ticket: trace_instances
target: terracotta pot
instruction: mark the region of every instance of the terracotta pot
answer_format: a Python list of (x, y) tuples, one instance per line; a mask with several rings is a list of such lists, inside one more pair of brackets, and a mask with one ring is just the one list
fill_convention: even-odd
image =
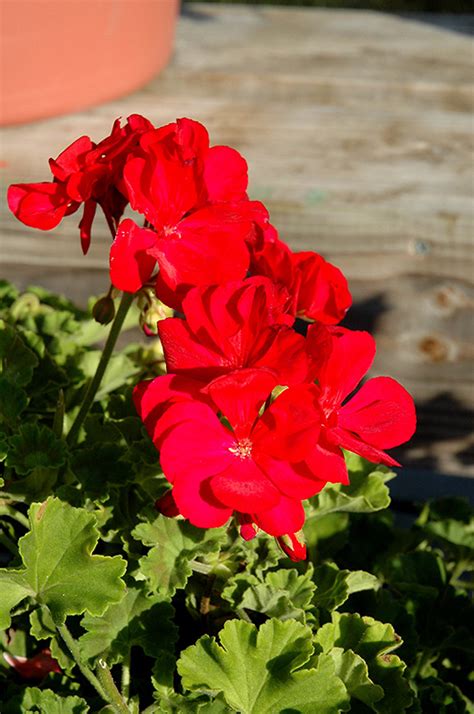
[(0, 65), (2, 77), (0, 116), (0, 124), (12, 124), (73, 111), (123, 95), (146, 83), (166, 64), (172, 49), (179, 0), (3, 0), (1, 10), (2, 23)]

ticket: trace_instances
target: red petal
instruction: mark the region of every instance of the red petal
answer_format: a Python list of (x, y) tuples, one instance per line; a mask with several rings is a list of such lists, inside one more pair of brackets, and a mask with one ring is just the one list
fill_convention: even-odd
[(159, 263), (163, 279), (170, 288), (176, 289), (179, 285), (194, 286), (215, 284), (243, 278), (247, 271), (249, 262), (249, 255), (245, 243), (245, 237), (249, 229), (249, 223), (237, 220), (233, 223), (226, 220), (225, 214), (216, 207), (199, 210), (178, 224), (176, 233), (160, 239), (154, 252)]
[(330, 431), (330, 437), (338, 445), (353, 453), (357, 454), (370, 461), (377, 464), (383, 464), (389, 466), (401, 466), (398, 462), (381, 450), (369, 445), (365, 441), (360, 439), (355, 435), (341, 428), (336, 428)]
[(321, 403), (324, 409), (337, 409), (343, 401), (357, 386), (372, 364), (376, 351), (375, 341), (369, 333), (360, 331), (353, 331), (340, 327), (326, 327), (318, 325), (313, 325), (308, 328), (307, 339), (307, 346), (308, 352), (313, 361), (313, 375), (317, 380), (321, 390)]
[(304, 462), (296, 463), (291, 463), (266, 456), (258, 455), (258, 463), (261, 469), (278, 489), (284, 495), (294, 499), (301, 500), (311, 497), (318, 493), (325, 485), (327, 481), (316, 478)]
[(171, 406), (166, 412), (160, 421), (160, 459), (165, 476), (173, 483), (179, 480), (186, 481), (193, 474), (201, 479), (207, 478), (223, 471), (227, 468), (235, 457), (229, 449), (234, 445), (234, 439), (231, 433), (221, 424), (214, 411), (205, 404), (197, 402), (184, 402)]
[(69, 176), (84, 167), (85, 155), (95, 146), (88, 136), (82, 136), (76, 140), (62, 152), (59, 155), (56, 159), (50, 159), (49, 162), (51, 170), (56, 179), (62, 182), (66, 180)]
[(131, 219), (125, 219), (119, 226), (110, 250), (110, 276), (112, 284), (118, 289), (133, 293), (140, 289), (151, 277), (157, 261), (146, 252), (156, 243), (156, 235), (154, 231), (138, 227)]
[(340, 269), (328, 262), (321, 256), (313, 252), (301, 252), (293, 255), (295, 270), (299, 275), (299, 284), (297, 308), (297, 314), (327, 324), (336, 324), (342, 320), (352, 303), (352, 298), (348, 288), (347, 281)]
[(208, 382), (218, 376), (227, 372), (229, 368), (226, 368), (222, 354), (213, 350), (213, 346), (204, 334), (200, 341), (192, 334), (186, 322), (179, 318), (168, 318), (159, 322), (158, 327), (159, 335), (162, 343), (168, 371), (183, 374), (188, 373), (195, 378)]
[(291, 387), (280, 394), (271, 405), (264, 412), (252, 433), (252, 439), (259, 454), (263, 453), (277, 459), (295, 462), (303, 460), (313, 448), (318, 439), (321, 421), (321, 412), (318, 402), (318, 391), (311, 385), (301, 385)]
[(155, 504), (155, 508), (158, 512), (167, 517), (175, 517), (180, 514), (179, 510), (174, 499), (172, 489), (170, 489), (162, 496), (156, 500)]
[(209, 151), (205, 159), (204, 174), (204, 180), (206, 187), (209, 202), (232, 201), (239, 201), (245, 199), (248, 182), (248, 169), (246, 160), (235, 150), (226, 146), (214, 146)]
[(42, 680), (49, 672), (58, 673), (62, 672), (57, 661), (52, 657), (49, 649), (44, 649), (36, 655), (30, 658), (12, 655), (8, 653), (4, 653), (4, 658), (8, 664), (12, 667), (25, 679), (33, 679)]
[(338, 424), (342, 428), (353, 433), (361, 439), (372, 446), (382, 449), (391, 448), (399, 445), (410, 439), (416, 429), (416, 414), (413, 400), (409, 393), (397, 382), (393, 379), (388, 377), (376, 377), (365, 383), (352, 399), (340, 410)]
[(232, 511), (216, 499), (209, 487), (209, 477), (227, 468), (234, 457), (229, 449), (234, 442), (232, 435), (221, 425), (214, 412), (204, 404), (194, 403), (181, 403), (171, 407), (163, 418), (169, 420), (170, 427), (162, 434), (160, 459), (164, 474), (173, 484), (173, 496), (181, 514), (198, 527), (214, 527), (225, 523)]
[(141, 158), (134, 158), (128, 161), (124, 168), (124, 178), (132, 208), (142, 213), (156, 228), (173, 227), (194, 207), (197, 201), (197, 191), (193, 166), (167, 158), (162, 149), (157, 147), (154, 152), (145, 159)]
[(181, 402), (201, 398), (200, 391), (202, 385), (194, 380), (171, 374), (167, 374), (154, 379), (140, 382), (134, 389), (133, 394), (134, 405), (151, 438), (156, 442), (157, 438), (157, 424), (159, 420), (171, 405)]
[(96, 201), (87, 201), (84, 206), (84, 210), (82, 218), (79, 224), (80, 236), (82, 251), (84, 255), (88, 253), (91, 239), (91, 228), (95, 216), (97, 205)]
[(243, 369), (225, 375), (216, 379), (208, 385), (205, 391), (208, 392), (217, 407), (230, 423), (238, 439), (248, 437), (261, 407), (277, 383), (275, 375), (271, 372), (261, 369)]
[(280, 498), (278, 491), (258, 467), (251, 457), (243, 458), (235, 454), (232, 461), (225, 471), (213, 477), (210, 481), (210, 488), (219, 501), (234, 509), (244, 513), (251, 513), (256, 510), (265, 510), (277, 504)]
[(304, 523), (305, 515), (303, 507), (300, 501), (281, 496), (278, 504), (270, 509), (254, 514), (255, 523), (263, 530), (269, 534), (275, 536), (281, 536), (289, 533), (293, 533), (300, 530)]
[(325, 482), (348, 484), (349, 479), (344, 457), (341, 448), (336, 444), (328, 440), (328, 431), (325, 430), (321, 433), (319, 442), (306, 458), (305, 461), (311, 473), (318, 479)]
[[(44, 230), (49, 230), (57, 226), (67, 212), (72, 213), (68, 208), (69, 198), (66, 194), (63, 186), (57, 183), (46, 183), (16, 184), (9, 186), (7, 197), (9, 208), (20, 221), (29, 226)], [(78, 203), (74, 209), (78, 209)]]
[(197, 527), (204, 528), (219, 527), (225, 524), (232, 515), (232, 509), (221, 504), (215, 497), (211, 491), (209, 485), (209, 479), (201, 479), (196, 473), (191, 473), (187, 481), (182, 480), (176, 483), (173, 487), (173, 494), (181, 514)]

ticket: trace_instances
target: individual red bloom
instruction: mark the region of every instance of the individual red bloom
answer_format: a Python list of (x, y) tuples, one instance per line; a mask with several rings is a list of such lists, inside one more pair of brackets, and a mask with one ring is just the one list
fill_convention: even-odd
[(294, 319), (281, 311), (281, 297), (277, 288), (266, 278), (250, 278), (242, 281), (227, 283), (223, 285), (192, 289), (183, 301), (184, 320), (179, 318), (168, 318), (159, 322), (158, 327), (168, 371), (208, 382), (219, 376), (234, 370), (250, 367), (263, 367), (273, 371), (279, 384), (286, 385), (301, 383), (307, 378), (308, 365), (304, 338), (288, 326)]
[(127, 199), (121, 191), (122, 171), (127, 156), (138, 143), (139, 136), (152, 128), (151, 122), (138, 115), (131, 115), (122, 128), (119, 119), (115, 121), (110, 135), (96, 145), (86, 136), (80, 137), (69, 146), (55, 159), (50, 159), (49, 164), (54, 179), (50, 182), (10, 185), (8, 192), (8, 205), (17, 218), (27, 225), (48, 231), (58, 225), (64, 216), (72, 214), (84, 203), (84, 213), (79, 227), (83, 253), (87, 252), (90, 242), (91, 227), (97, 205), (101, 206), (109, 223), (114, 230), (127, 204)]
[(261, 248), (253, 251), (251, 266), (252, 274), (266, 276), (287, 291), (288, 309), (293, 315), (327, 324), (336, 324), (343, 319), (352, 302), (345, 277), (337, 267), (327, 261), (320, 255), (310, 251), (294, 253), (277, 236), (276, 232), (267, 228)]
[(166, 303), (176, 308), (189, 287), (213, 284), (243, 278), (248, 270), (249, 256), (246, 241), (252, 230), (252, 210), (246, 194), (247, 180), (247, 165), (239, 153), (228, 147), (209, 147), (207, 131), (198, 123), (185, 118), (173, 124), (145, 134), (141, 141), (141, 151), (127, 162), (124, 172), (124, 179), (132, 208), (142, 214), (154, 230), (138, 227), (129, 219), (122, 222), (111, 250), (111, 279), (115, 287), (131, 292), (135, 291), (151, 278), (156, 265), (160, 266), (156, 293)]
[(389, 377), (376, 377), (367, 381), (354, 396), (348, 399), (372, 364), (375, 354), (375, 342), (369, 333), (353, 331), (340, 327), (327, 327), (314, 325), (309, 328), (307, 338), (308, 351), (313, 360), (312, 370), (320, 391), (319, 401), (323, 415), (319, 442), (305, 460), (311, 472), (324, 476), (329, 481), (349, 483), (342, 448), (358, 454), (370, 461), (391, 466), (400, 464), (383, 451), (406, 442), (413, 434), (417, 423), (413, 399), (401, 385)]
[(16, 670), (24, 679), (41, 680), (49, 673), (60, 673), (61, 670), (56, 660), (51, 656), (51, 652), (48, 648), (42, 650), (36, 655), (30, 658), (3, 653), (4, 658), (8, 664)]
[[(164, 474), (173, 485), (172, 496), (180, 513), (198, 527), (213, 527), (223, 525), (232, 514), (248, 516), (246, 521), (277, 537), (300, 530), (305, 518), (301, 500), (317, 493), (325, 482), (309, 472), (304, 460), (318, 438), (320, 417), (316, 388), (312, 385), (299, 385), (283, 391), (263, 413), (259, 414), (275, 383), (274, 375), (264, 370), (247, 369), (217, 378), (207, 388), (213, 406), (194, 400), (183, 400), (170, 406), (158, 419), (158, 426), (153, 430)], [(215, 410), (226, 418), (229, 427), (222, 424)]]

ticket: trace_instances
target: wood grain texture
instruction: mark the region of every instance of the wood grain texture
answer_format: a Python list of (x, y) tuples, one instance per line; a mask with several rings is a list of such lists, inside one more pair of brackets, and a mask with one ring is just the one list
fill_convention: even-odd
[[(186, 7), (180, 20), (174, 58), (165, 72), (137, 93), (81, 113), (1, 130), (2, 200), (9, 182), (46, 180), (48, 160), (82, 132), (97, 140), (107, 133), (114, 117), (138, 111), (160, 125), (179, 116), (191, 116), (207, 124), (213, 142), (234, 145), (249, 161), (251, 196), (265, 201), (282, 236), (294, 249), (315, 249), (338, 264), (349, 276), (356, 304), (348, 324), (374, 330), (379, 347), (373, 374), (390, 373), (413, 391), (419, 406), (420, 427), (417, 439), (401, 454), (407, 463), (452, 473), (474, 474), (472, 424), (474, 398), (472, 349), (474, 288), (473, 235), (473, 132), (472, 41), (467, 37), (418, 22), (370, 12), (194, 4)], [(32, 281), (59, 289), (83, 302), (91, 287), (97, 293), (106, 282), (105, 266), (110, 240), (105, 225), (99, 221), (87, 259), (80, 253), (76, 216), (44, 235), (25, 227), (11, 218), (4, 204), (0, 223), (2, 274), (22, 285)]]

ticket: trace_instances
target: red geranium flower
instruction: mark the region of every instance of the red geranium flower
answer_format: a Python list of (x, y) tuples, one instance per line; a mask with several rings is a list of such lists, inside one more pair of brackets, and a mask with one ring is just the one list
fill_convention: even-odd
[(178, 306), (182, 297), (190, 287), (244, 278), (249, 264), (249, 253), (245, 242), (252, 230), (252, 205), (246, 200), (247, 168), (245, 160), (234, 150), (228, 147), (210, 147), (207, 132), (198, 122), (180, 118), (176, 123), (145, 134), (141, 141), (141, 153), (128, 161), (124, 171), (124, 178), (131, 206), (143, 215), (154, 230), (138, 227), (131, 219), (123, 220), (111, 249), (111, 280), (117, 288), (133, 293), (150, 279), (157, 263), (160, 269), (157, 285), (157, 296), (172, 306)]
[(86, 136), (80, 137), (69, 146), (55, 159), (49, 162), (54, 181), (50, 182), (10, 185), (8, 192), (8, 205), (17, 218), (27, 225), (48, 231), (58, 225), (64, 216), (72, 214), (84, 203), (84, 213), (79, 226), (83, 252), (87, 253), (90, 242), (91, 227), (98, 203), (101, 207), (114, 232), (127, 204), (127, 199), (120, 190), (123, 166), (129, 153), (138, 143), (138, 139), (143, 132), (151, 129), (152, 125), (146, 118), (132, 114), (122, 128), (119, 118), (115, 121), (110, 135), (96, 145)]
[(329, 481), (348, 483), (347, 471), (341, 447), (359, 455), (372, 462), (390, 465), (401, 465), (383, 451), (402, 444), (413, 435), (416, 425), (416, 415), (412, 397), (398, 382), (388, 377), (376, 377), (367, 381), (354, 396), (348, 399), (372, 364), (375, 354), (375, 341), (368, 332), (351, 331), (341, 327), (326, 327), (314, 325), (308, 329), (307, 341), (308, 351), (313, 360), (313, 373), (320, 390), (319, 401), (323, 416), (319, 441), (306, 460), (311, 473), (323, 475)]
[(293, 322), (293, 318), (281, 310), (281, 295), (277, 288), (266, 278), (250, 278), (243, 281), (227, 283), (223, 285), (192, 289), (184, 299), (182, 308), (186, 319), (170, 318), (160, 321), (158, 327), (168, 371), (208, 382), (225, 373), (248, 367), (264, 367), (273, 371), (279, 384), (285, 385), (301, 383), (307, 378), (308, 366), (304, 338), (289, 327)]
[(276, 232), (267, 228), (265, 232), (265, 239), (259, 248), (253, 250), (251, 269), (252, 274), (266, 276), (287, 290), (289, 309), (294, 315), (326, 324), (336, 324), (343, 319), (352, 302), (346, 279), (340, 269), (327, 261), (319, 254), (309, 251), (294, 253), (277, 236)]
[[(275, 384), (275, 377), (265, 370), (247, 369), (217, 378), (206, 388), (213, 406), (189, 398), (173, 404), (163, 413), (160, 405), (157, 412), (158, 420), (153, 427), (150, 422), (151, 408), (145, 416), (140, 400), (137, 405), (142, 418), (148, 419), (148, 429), (153, 432), (164, 474), (173, 485), (172, 496), (179, 512), (197, 526), (206, 528), (223, 525), (235, 511), (250, 528), (245, 532), (248, 537), (253, 534), (251, 523), (277, 537), (293, 533), (301, 529), (305, 517), (301, 500), (317, 493), (326, 482), (310, 473), (303, 461), (318, 439), (321, 418), (317, 401), (317, 389), (312, 385), (300, 385), (288, 388), (260, 415), (260, 410)], [(224, 425), (217, 416), (216, 410), (225, 418), (229, 426)]]

